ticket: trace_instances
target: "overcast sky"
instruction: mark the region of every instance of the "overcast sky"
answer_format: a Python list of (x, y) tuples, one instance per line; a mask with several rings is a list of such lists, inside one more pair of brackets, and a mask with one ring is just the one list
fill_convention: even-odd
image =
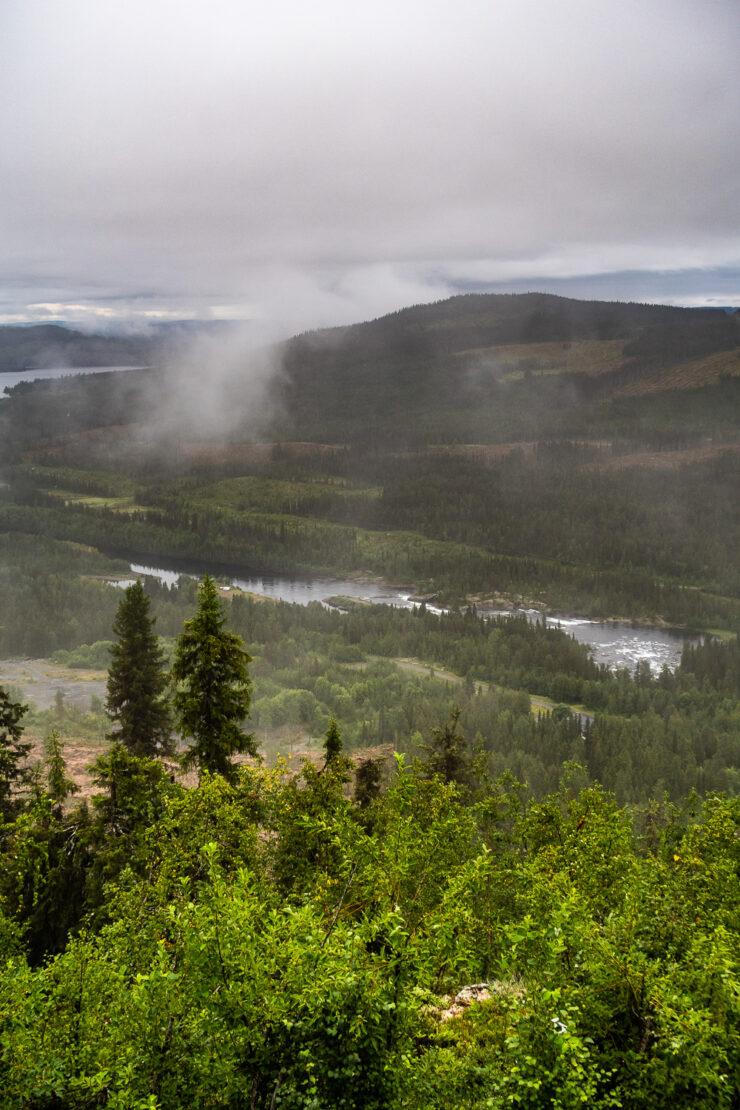
[(545, 289), (583, 297), (740, 305), (740, 1), (723, 0), (272, 0), (0, 0), (0, 322), (52, 319), (111, 322), (179, 317), (257, 317), (285, 330), (356, 320), (460, 290)]

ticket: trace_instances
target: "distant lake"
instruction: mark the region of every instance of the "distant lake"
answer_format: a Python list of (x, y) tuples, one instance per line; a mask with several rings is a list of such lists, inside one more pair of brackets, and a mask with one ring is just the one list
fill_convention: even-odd
[(5, 399), (5, 388), (12, 388), (21, 382), (31, 382), (57, 379), (68, 376), (101, 373), (120, 372), (145, 369), (145, 367), (135, 366), (98, 366), (96, 367), (65, 367), (6, 372), (0, 371), (0, 400)]

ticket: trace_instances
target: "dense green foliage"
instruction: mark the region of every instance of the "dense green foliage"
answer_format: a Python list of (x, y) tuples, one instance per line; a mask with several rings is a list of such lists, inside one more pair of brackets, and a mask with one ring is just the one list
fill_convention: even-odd
[(120, 598), (119, 594), (93, 576), (107, 573), (114, 574), (128, 568), (126, 564), (108, 559), (97, 552), (78, 544), (59, 542), (35, 536), (10, 532), (0, 535), (0, 656), (25, 655), (32, 657), (48, 656), (58, 649), (72, 649), (83, 643), (110, 639), (111, 626)]
[[(739, 1098), (738, 913), (740, 906), (739, 808), (715, 797), (698, 808), (649, 807), (635, 821), (598, 787), (578, 785), (580, 773), (539, 803), (525, 802), (515, 782), (482, 780), (473, 793), (399, 763), (382, 795), (362, 808), (343, 797), (342, 776), (307, 765), (300, 776), (246, 767), (232, 784), (206, 774), (199, 788), (185, 790), (117, 747), (125, 762), (125, 791), (112, 810), (109, 792), (95, 814), (52, 812), (41, 794), (30, 811), (3, 830), (4, 971), (1, 995), (3, 1105), (12, 1108), (179, 1107), (399, 1108), (532, 1106), (733, 1107)], [(55, 897), (69, 907), (73, 890), (97, 893), (98, 911), (57, 957), (37, 966), (27, 963), (45, 906)], [(471, 1006), (452, 1005), (451, 998), (468, 983), (486, 984)], [(14, 907), (24, 889), (25, 925)], [(104, 778), (119, 774), (109, 760)]]
[(70, 795), (77, 792), (79, 788), (73, 779), (67, 773), (67, 767), (64, 755), (64, 746), (58, 730), (52, 728), (47, 735), (44, 745), (44, 759), (46, 770), (46, 787), (50, 800), (57, 805), (62, 805)]
[[(54, 471), (36, 470), (31, 488), (0, 505), (0, 525), (14, 532), (80, 541), (103, 550), (125, 552), (144, 561), (189, 560), (207, 566), (232, 566), (243, 571), (369, 573), (438, 590), (448, 597), (505, 595), (597, 616), (645, 617), (694, 626), (736, 628), (740, 620), (736, 558), (740, 524), (736, 500), (737, 455), (668, 480), (628, 471), (605, 475), (587, 468), (572, 470), (567, 451), (563, 458), (546, 454), (539, 463), (501, 462), (496, 469), (435, 455), (383, 469), (383, 497), (340, 498), (342, 522), (320, 516), (267, 512), (250, 504), (268, 494), (301, 508), (269, 480), (244, 482), (242, 499), (237, 501), (233, 481), (201, 484), (181, 483), (138, 492), (141, 508), (116, 509), (86, 502), (84, 492), (67, 491), (68, 504), (37, 488), (54, 481)], [(303, 497), (303, 489), (292, 482), (295, 497)], [(327, 481), (313, 483), (316, 490), (327, 489)], [(111, 498), (117, 482), (109, 480)], [(321, 510), (334, 514), (330, 503)]]

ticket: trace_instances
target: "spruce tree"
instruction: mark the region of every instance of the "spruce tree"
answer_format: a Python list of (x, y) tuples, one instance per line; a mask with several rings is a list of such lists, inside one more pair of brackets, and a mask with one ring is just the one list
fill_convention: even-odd
[(193, 742), (181, 761), (185, 770), (194, 766), (233, 780), (236, 770), (231, 758), (236, 753), (257, 754), (257, 743), (254, 736), (245, 732), (241, 726), (248, 714), (251, 700), (251, 682), (248, 671), (251, 658), (244, 648), (242, 638), (224, 629), (225, 618), (215, 583), (207, 574), (199, 588), (197, 613), (191, 620), (185, 622), (184, 631), (177, 642), (172, 672), (176, 686), (174, 704), (179, 732)]
[(171, 713), (165, 694), (168, 682), (161, 647), (153, 630), (154, 620), (150, 615), (150, 602), (139, 581), (126, 588), (113, 623), (113, 631), (117, 638), (111, 649), (111, 662), (108, 675), (106, 711), (118, 726), (108, 737), (122, 744), (135, 756), (152, 757), (172, 754), (174, 747), (171, 731)]
[(421, 767), (424, 773), (430, 776), (437, 776), (447, 783), (455, 783), (461, 786), (470, 785), (472, 774), (472, 761), (469, 746), (465, 737), (458, 729), (458, 724), (461, 713), (460, 707), (455, 707), (448, 722), (441, 728), (437, 727), (432, 730), (431, 743), (424, 745), (425, 756), (421, 761)]
[(78, 792), (79, 788), (75, 781), (68, 776), (66, 762), (64, 758), (64, 746), (58, 729), (51, 729), (44, 743), (44, 751), (48, 793), (53, 802), (60, 808), (70, 794)]
[(18, 808), (18, 801), (12, 794), (20, 786), (28, 782), (29, 778), (26, 762), (31, 745), (21, 740), (23, 728), (20, 722), (28, 707), (22, 704), (12, 701), (6, 691), (0, 686), (0, 818), (11, 819)]
[(339, 762), (343, 749), (343, 744), (336, 721), (332, 718), (324, 738), (325, 767), (336, 766)]
[(357, 764), (355, 776), (354, 799), (361, 810), (367, 809), (379, 797), (383, 770), (383, 758), (366, 758)]
[(325, 755), (324, 770), (330, 772), (341, 782), (348, 782), (350, 777), (351, 760), (343, 752), (343, 742), (336, 721), (331, 717), (324, 741), (324, 751)]

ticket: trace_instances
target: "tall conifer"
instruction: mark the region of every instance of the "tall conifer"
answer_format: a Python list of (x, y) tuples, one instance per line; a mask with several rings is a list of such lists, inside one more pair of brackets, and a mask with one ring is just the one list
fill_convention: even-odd
[(150, 602), (139, 581), (127, 587), (112, 626), (117, 639), (111, 648), (111, 662), (108, 675), (106, 711), (118, 727), (109, 734), (110, 738), (122, 743), (133, 755), (151, 757), (171, 754), (174, 749), (170, 708), (165, 695), (168, 682), (161, 647), (153, 630), (154, 620), (150, 615)]
[(251, 697), (251, 681), (247, 668), (252, 659), (244, 648), (241, 637), (224, 629), (225, 618), (215, 583), (207, 573), (199, 588), (198, 607), (195, 617), (185, 622), (184, 631), (177, 643), (172, 674), (177, 685), (174, 700), (178, 728), (183, 736), (194, 741), (183, 757), (183, 766), (187, 769), (193, 766), (234, 779), (235, 767), (231, 758), (234, 753), (257, 754), (257, 743), (254, 736), (245, 732), (242, 725), (249, 712)]
[(48, 793), (53, 802), (60, 808), (70, 794), (78, 792), (79, 788), (73, 779), (68, 776), (66, 762), (64, 758), (64, 747), (63, 742), (57, 729), (51, 729), (44, 742), (44, 751)]
[(439, 776), (445, 783), (456, 783), (462, 786), (470, 784), (472, 769), (472, 761), (469, 746), (465, 737), (457, 728), (461, 712), (460, 707), (455, 707), (448, 722), (441, 728), (437, 727), (432, 730), (431, 743), (424, 745), (425, 756), (420, 762), (425, 773), (432, 776)]

